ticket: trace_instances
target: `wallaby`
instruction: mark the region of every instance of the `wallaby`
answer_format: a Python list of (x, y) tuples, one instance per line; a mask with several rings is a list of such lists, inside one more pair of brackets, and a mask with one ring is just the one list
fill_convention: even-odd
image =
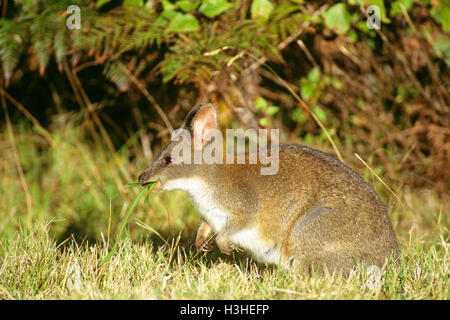
[[(184, 156), (177, 155), (173, 151), (181, 143), (181, 139), (172, 139), (153, 162), (138, 178), (141, 183), (157, 178), (156, 190), (184, 190), (190, 195), (204, 219), (198, 231), (196, 245), (198, 250), (207, 250), (209, 233), (216, 233), (216, 242), (222, 253), (229, 254), (237, 246), (250, 252), (256, 260), (264, 263), (277, 264), (307, 273), (316, 268), (347, 273), (359, 263), (381, 266), (389, 259), (397, 256), (397, 240), (385, 206), (370, 185), (354, 171), (332, 156), (309, 147), (291, 144), (279, 145), (279, 168), (277, 173), (272, 175), (260, 175), (261, 163), (229, 164), (186, 163)], [(190, 150), (192, 154), (206, 148), (213, 140), (209, 132), (218, 128), (217, 114), (213, 104), (195, 106), (188, 114), (183, 127), (192, 136), (193, 144)]]

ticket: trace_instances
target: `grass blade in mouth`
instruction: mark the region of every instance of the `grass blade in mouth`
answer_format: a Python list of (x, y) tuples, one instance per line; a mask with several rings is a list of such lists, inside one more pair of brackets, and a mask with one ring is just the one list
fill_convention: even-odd
[(156, 183), (159, 180), (157, 179), (152, 179), (147, 181), (140, 183), (142, 182), (130, 183), (127, 184), (126, 183), (125, 188), (132, 188), (140, 186), (140, 187), (144, 187), (149, 185), (152, 184)]
[(120, 228), (117, 238), (113, 247), (107, 256), (100, 262), (99, 266), (101, 266), (108, 262), (114, 254), (117, 249), (119, 242), (124, 231), (126, 226), (126, 224), (134, 209), (146, 191), (148, 190), (149, 194), (151, 193), (156, 185), (157, 179), (152, 179), (154, 180), (150, 180), (143, 183), (132, 183), (128, 184), (124, 187), (129, 188), (130, 188), (138, 186), (146, 186), (150, 185), (148, 189), (143, 188), (139, 193), (137, 197), (128, 211), (126, 216)]

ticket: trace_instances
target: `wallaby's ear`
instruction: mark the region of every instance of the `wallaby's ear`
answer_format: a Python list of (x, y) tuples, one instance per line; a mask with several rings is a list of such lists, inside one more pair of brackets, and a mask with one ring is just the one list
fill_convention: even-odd
[(195, 146), (202, 147), (209, 143), (212, 137), (212, 130), (216, 130), (218, 126), (217, 119), (217, 114), (215, 108), (212, 104), (207, 104), (194, 107), (188, 115), (185, 124), (185, 128), (189, 130)]

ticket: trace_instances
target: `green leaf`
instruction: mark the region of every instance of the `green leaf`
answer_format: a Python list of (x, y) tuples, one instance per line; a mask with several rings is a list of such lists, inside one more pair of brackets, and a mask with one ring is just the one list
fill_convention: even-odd
[(134, 183), (129, 183), (125, 185), (125, 188), (129, 188), (140, 187), (142, 186), (142, 184), (138, 182)]
[(157, 182), (159, 180), (157, 179), (152, 179), (147, 181), (140, 183), (142, 182), (129, 183), (125, 185), (125, 188), (143, 187), (144, 187)]
[(397, 88), (396, 96), (395, 97), (396, 102), (401, 103), (404, 101), (405, 96), (406, 92), (405, 88), (401, 85)]
[(7, 81), (12, 77), (14, 69), (19, 61), (19, 58), (22, 52), (23, 48), (23, 29), (21, 24), (19, 24), (15, 21), (7, 19), (0, 19), (0, 60), (2, 67), (4, 76)]
[(267, 127), (270, 126), (271, 123), (269, 119), (265, 117), (264, 117), (260, 119), (259, 120), (259, 125), (263, 127)]
[(358, 35), (354, 29), (351, 29), (348, 33), (347, 37), (349, 37), (347, 38), (354, 42), (358, 41)]
[(342, 83), (339, 79), (335, 78), (332, 78), (331, 81), (332, 86), (337, 89), (339, 90), (342, 89), (343, 84)]
[(176, 17), (176, 16), (181, 13), (175, 10), (171, 10), (171, 9), (169, 10), (165, 10), (159, 15), (157, 19), (161, 17), (164, 18), (165, 18), (169, 21)]
[(262, 21), (266, 21), (269, 19), (270, 15), (273, 10), (274, 7), (272, 3), (268, 0), (253, 0), (251, 8), (251, 15), (252, 19), (257, 19)]
[(123, 2), (123, 6), (125, 7), (130, 6), (142, 6), (144, 5), (144, 1), (142, 0), (126, 0)]
[(145, 8), (147, 12), (154, 12), (153, 6), (153, 2), (151, 1), (149, 1), (145, 3)]
[(325, 111), (316, 105), (312, 107), (312, 111), (321, 122), (323, 122), (327, 120), (327, 115)]
[(359, 5), (365, 8), (366, 8), (370, 5), (379, 7), (378, 8), (380, 13), (380, 18), (382, 22), (389, 23), (390, 21), (387, 16), (386, 11), (384, 4), (384, 0), (358, 0)]
[(199, 24), (197, 20), (194, 16), (190, 14), (186, 14), (178, 13), (171, 21), (168, 26), (166, 30), (168, 32), (184, 32), (197, 31), (199, 28)]
[(271, 106), (267, 108), (266, 113), (267, 114), (272, 116), (276, 114), (279, 110), (280, 108), (277, 106)]
[(435, 52), (436, 50), (437, 55), (445, 59), (448, 65), (450, 66), (450, 42), (448, 38), (447, 37), (443, 37), (439, 39), (434, 43)]
[(443, 0), (440, 4), (438, 1), (439, 5), (433, 7), (430, 11), (431, 14), (435, 20), (441, 24), (443, 29), (447, 32), (450, 31), (450, 6), (448, 5), (448, 1)]
[(397, 15), (401, 15), (402, 13), (401, 6), (402, 6), (408, 11), (410, 10), (414, 2), (414, 0), (398, 0), (393, 2), (391, 7), (390, 14), (392, 17)]
[(321, 75), (320, 71), (318, 67), (314, 67), (309, 73), (308, 76), (308, 80), (309, 78), (310, 82), (317, 84), (320, 80), (321, 79)]
[(268, 102), (262, 97), (257, 97), (254, 104), (256, 109), (261, 111), (265, 110), (268, 105)]
[(327, 10), (322, 14), (325, 20), (325, 25), (329, 28), (335, 30), (337, 33), (342, 34), (346, 33), (350, 28), (351, 17), (346, 7), (343, 3), (338, 3)]
[(177, 5), (176, 5), (172, 3), (168, 0), (162, 0), (161, 2), (163, 7), (163, 11), (177, 10), (175, 9), (177, 9)]
[(97, 0), (96, 4), (96, 8), (99, 8), (103, 5), (109, 2), (111, 2), (111, 0)]
[(390, 23), (390, 19), (388, 19), (385, 6), (384, 4), (384, 0), (370, 0), (368, 4), (376, 6), (380, 9), (380, 13), (381, 17), (380, 18), (382, 22), (386, 23)]
[(62, 63), (66, 53), (66, 46), (64, 40), (64, 35), (63, 33), (60, 33), (56, 34), (54, 39), (53, 44), (55, 55), (56, 60), (59, 65), (62, 65)]
[(182, 10), (185, 12), (190, 12), (197, 8), (198, 4), (199, 6), (199, 1), (197, 0), (193, 1), (185, 0), (180, 0), (182, 1), (177, 1), (176, 3), (180, 8)]
[(300, 122), (304, 120), (304, 116), (303, 111), (299, 109), (296, 109), (293, 111), (292, 118), (295, 122)]
[(206, 16), (210, 18), (214, 17), (219, 15), (234, 5), (225, 0), (204, 0), (202, 5), (200, 6), (199, 11)]
[(163, 83), (167, 83), (177, 75), (178, 71), (183, 65), (183, 61), (180, 59), (176, 59), (168, 63), (163, 65), (161, 68), (163, 79), (162, 77)]
[(315, 91), (316, 87), (316, 85), (315, 84), (310, 82), (304, 78), (302, 78), (300, 82), (301, 85), (300, 92), (301, 97), (305, 100), (310, 100), (313, 95)]
[(105, 67), (106, 74), (106, 78), (113, 82), (118, 88), (122, 90), (126, 90), (128, 87), (129, 83), (129, 79), (125, 72), (124, 71), (122, 64), (119, 62), (114, 62), (116, 63), (111, 63), (106, 66)]

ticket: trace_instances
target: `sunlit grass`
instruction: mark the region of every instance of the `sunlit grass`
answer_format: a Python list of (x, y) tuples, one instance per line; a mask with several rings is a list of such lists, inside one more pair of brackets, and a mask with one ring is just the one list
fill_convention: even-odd
[(107, 249), (101, 242), (91, 246), (79, 245), (73, 242), (66, 246), (59, 247), (48, 235), (48, 226), (40, 224), (28, 234), (16, 233), (3, 240), (0, 254), (2, 258), (0, 288), (0, 297), (7, 299), (39, 299), (43, 298), (96, 299), (114, 298), (127, 299), (374, 299), (449, 299), (448, 274), (448, 244), (443, 242), (427, 243), (421, 240), (401, 241), (401, 257), (399, 265), (383, 271), (381, 289), (372, 289), (367, 285), (368, 277), (362, 268), (347, 278), (331, 275), (303, 278), (287, 270), (257, 265), (249, 260), (236, 260), (229, 258), (210, 261), (185, 251), (183, 247), (175, 245), (176, 241), (156, 248), (149, 242), (133, 242), (128, 238), (121, 242), (117, 252), (108, 263), (100, 267), (100, 261), (107, 255)]
[[(0, 136), (1, 153), (0, 160), (0, 298), (9, 299), (110, 299), (393, 299), (449, 299), (449, 268), (448, 199), (440, 197), (431, 191), (401, 189), (396, 191), (404, 204), (403, 208), (389, 192), (383, 192), (383, 197), (389, 203), (390, 213), (399, 240), (400, 250), (399, 264), (382, 271), (381, 289), (371, 289), (367, 286), (368, 276), (362, 268), (347, 278), (331, 275), (303, 278), (279, 267), (256, 264), (244, 255), (226, 257), (218, 254), (217, 249), (205, 255), (196, 253), (193, 242), (200, 217), (187, 196), (182, 192), (152, 193), (147, 204), (142, 201), (137, 203), (114, 253), (106, 263), (100, 264), (110, 253), (119, 231), (139, 194), (140, 189), (128, 189), (124, 187), (130, 180), (121, 171), (119, 166), (127, 169), (131, 177), (136, 177), (148, 165), (138, 156), (134, 162), (129, 161), (132, 150), (139, 150), (139, 140), (130, 140), (126, 147), (118, 151), (116, 159), (109, 155), (105, 146), (96, 145), (85, 136), (83, 130), (70, 123), (52, 133), (53, 145), (25, 126), (14, 128), (17, 147), (32, 199), (32, 214), (31, 225), (27, 215), (26, 201), (15, 167), (7, 134)], [(383, 190), (383, 186), (375, 181), (376, 190)]]

